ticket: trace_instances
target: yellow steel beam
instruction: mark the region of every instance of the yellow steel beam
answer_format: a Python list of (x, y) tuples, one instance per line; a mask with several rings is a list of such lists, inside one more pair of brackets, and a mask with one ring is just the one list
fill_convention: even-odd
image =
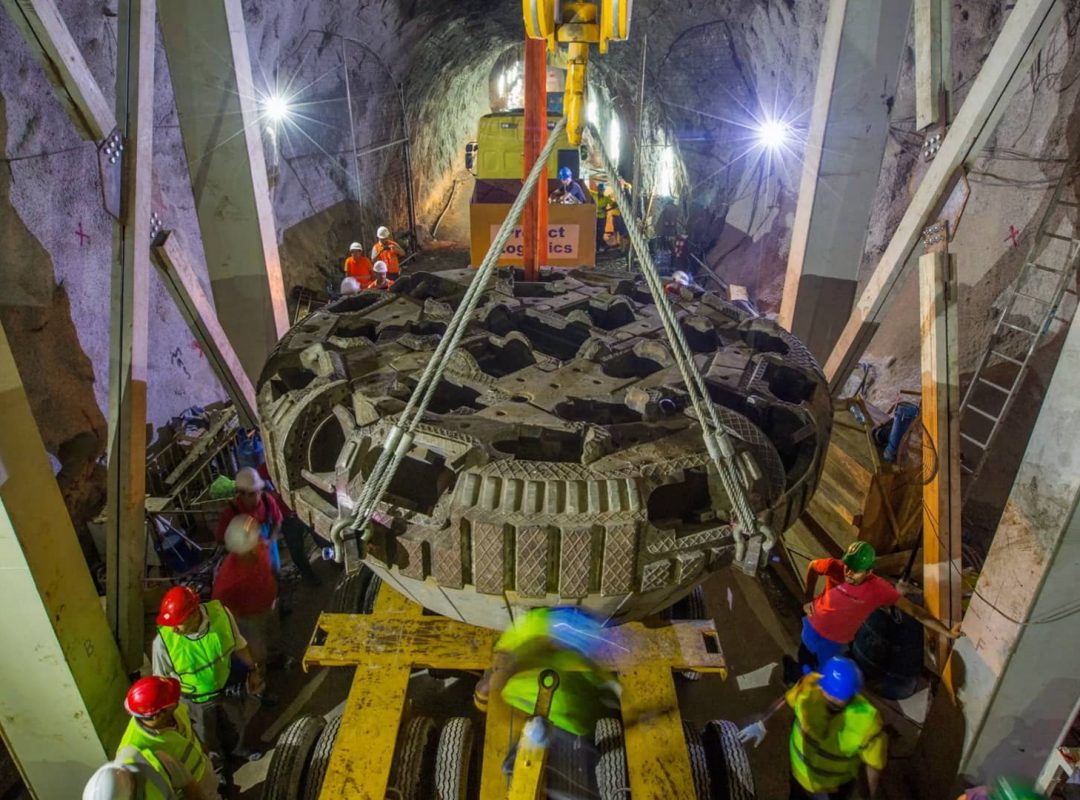
[(424, 609), (384, 582), (377, 595), (374, 610), (374, 615), (393, 614), (421, 617)]
[(501, 691), (505, 682), (505, 676), (492, 679), (487, 705), (480, 791), (480, 798), (503, 798), (507, 792), (509, 782), (502, 768), (513, 744), (520, 736), (525, 717), (502, 701)]
[(621, 703), (627, 762), (629, 766), (630, 796), (634, 798), (695, 798), (690, 761), (684, 737), (672, 672), (643, 659), (635, 666), (619, 673), (622, 694)]
[(396, 663), (381, 661), (358, 666), (320, 795), (320, 800), (384, 800), (389, 779), (411, 668), (409, 661), (403, 658)]

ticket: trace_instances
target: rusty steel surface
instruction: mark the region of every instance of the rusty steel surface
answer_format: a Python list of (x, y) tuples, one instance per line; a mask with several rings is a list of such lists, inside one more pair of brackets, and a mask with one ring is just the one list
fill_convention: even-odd
[[(503, 629), (516, 609), (562, 603), (579, 604), (617, 623), (639, 619), (672, 603), (733, 558), (732, 508), (712, 467), (650, 296), (634, 273), (591, 269), (566, 273), (541, 283), (513, 283), (506, 272), (494, 282), (447, 367), (429, 412), (379, 509), (366, 563), (392, 586), (432, 611), (472, 624)], [(473, 275), (471, 269), (403, 276), (390, 293), (369, 292), (341, 299), (307, 317), (280, 340), (257, 385), (259, 409), (270, 470), (286, 501), (324, 537), (342, 508), (351, 509), (391, 427), (402, 409)], [(831, 432), (831, 404), (822, 370), (802, 344), (771, 321), (751, 316), (715, 295), (685, 293), (677, 300), (682, 327), (724, 422), (732, 431), (751, 505), (762, 521), (779, 533), (793, 524), (816, 488)]]

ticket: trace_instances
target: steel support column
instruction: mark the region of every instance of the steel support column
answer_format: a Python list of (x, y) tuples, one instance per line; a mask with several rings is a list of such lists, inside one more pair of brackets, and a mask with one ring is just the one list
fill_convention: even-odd
[(47, 456), (6, 336), (0, 327), (0, 572), (0, 643), (0, 673), (4, 676), (0, 697), (0, 733), (24, 779), (36, 798), (80, 798), (84, 783), (117, 744), (127, 720), (122, 703), (127, 686), (126, 675)]
[(169, 236), (162, 244), (155, 243), (151, 253), (153, 262), (182, 316), (236, 408), (242, 425), (253, 428), (258, 425), (255, 391), (219, 321), (212, 303), (204, 292), (198, 277), (182, 250), (173, 237)]
[(855, 298), (859, 269), (889, 129), (889, 106), (884, 98), (895, 93), (905, 41), (903, 34), (911, 18), (911, 0), (832, 0), (829, 7), (811, 119), (803, 161), (803, 170), (779, 322), (800, 338), (820, 360), (828, 356), (851, 310)]
[(113, 265), (110, 349), (107, 527), (107, 611), (125, 663), (132, 670), (142, 663), (144, 627), (142, 593), (145, 568), (145, 511), (147, 356), (150, 269), (154, 67), (156, 29), (154, 0), (121, 0), (119, 5), (118, 36), (117, 106), (121, 132), (125, 145), (120, 223), (115, 232), (116, 252)]
[(166, 49), (217, 315), (250, 379), (255, 382), (272, 346), (289, 326), (260, 129), (262, 125), (252, 73), (241, 0), (171, 0), (158, 10)]
[[(950, 627), (961, 619), (961, 560), (959, 396), (957, 284), (954, 258), (944, 251), (944, 240), (940, 251), (928, 253), (920, 258), (920, 287), (922, 374), (922, 413), (924, 433), (923, 453), (932, 449), (937, 455), (937, 468), (933, 478), (923, 487), (923, 567), (925, 604), (928, 610)], [(940, 636), (935, 651), (937, 665), (943, 668), (949, 643)]]
[[(545, 40), (527, 38), (525, 42), (525, 97), (523, 178), (528, 175), (547, 141), (547, 44)], [(548, 183), (546, 172), (544, 178), (539, 181), (533, 194), (525, 208), (522, 221), (523, 232), (524, 280), (529, 281), (538, 280), (540, 267), (546, 262), (548, 245), (547, 234), (547, 205)]]
[(1076, 666), (1076, 654), (1080, 652), (1080, 627), (1076, 588), (1080, 565), (1080, 448), (1076, 447), (1074, 431), (1080, 415), (1080, 376), (1074, 366), (1080, 362), (1080, 328), (1075, 319), (1068, 333), (972, 599), (963, 621), (964, 638), (957, 641), (947, 666), (956, 694), (942, 689), (935, 698), (924, 731), (933, 733), (924, 740), (929, 785), (919, 797), (945, 796), (956, 773), (968, 775), (977, 781), (1000, 775), (1036, 776), (1071, 724), (1080, 698), (1080, 673)]
[(1065, 4), (1059, 0), (1017, 0), (955, 119), (913, 197), (886, 250), (866, 285), (852, 314), (825, 364), (825, 374), (834, 393), (839, 391), (869, 344), (890, 301), (892, 293), (906, 276), (911, 256), (925, 227), (935, 218), (942, 197), (950, 187), (956, 171), (978, 155), (987, 137), (991, 135), (1019, 83), (1027, 78), (1027, 67), (1064, 14)]
[(92, 140), (99, 141), (107, 137), (116, 126), (116, 120), (100, 87), (95, 80), (62, 17), (54, 0), (0, 0), (41, 65), (46, 75), (56, 88), (58, 97), (83, 137)]

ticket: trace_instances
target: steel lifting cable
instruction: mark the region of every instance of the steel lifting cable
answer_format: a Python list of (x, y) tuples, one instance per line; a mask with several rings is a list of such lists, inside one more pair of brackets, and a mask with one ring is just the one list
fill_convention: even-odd
[(331, 528), (336, 560), (340, 562), (343, 558), (344, 531), (349, 530), (365, 530), (404, 457), (410, 449), (416, 428), (422, 420), (447, 367), (450, 357), (455, 352), (474, 313), (496, 269), (497, 262), (542, 174), (546, 173), (548, 161), (566, 125), (564, 117), (548, 135), (548, 140), (522, 187), (437, 346), (398, 420), (389, 431), (375, 466), (365, 481), (353, 512), (339, 516)]
[[(736, 463), (736, 453), (731, 435), (720, 420), (672, 307), (665, 294), (662, 280), (657, 272), (643, 235), (633, 214), (623, 214), (623, 220), (640, 263), (640, 271), (647, 284), (670, 344), (693, 408), (701, 426), (704, 443), (720, 477), (744, 534), (744, 541), (737, 538), (738, 548), (737, 558), (741, 561), (746, 539), (759, 532), (758, 522), (744, 490)], [(607, 184), (614, 190), (619, 207), (623, 209), (632, 209), (630, 202), (618, 180), (617, 166), (612, 162), (598, 129), (591, 122), (588, 127), (599, 150), (605, 170), (612, 180)], [(766, 549), (773, 543), (771, 532), (766, 531)]]

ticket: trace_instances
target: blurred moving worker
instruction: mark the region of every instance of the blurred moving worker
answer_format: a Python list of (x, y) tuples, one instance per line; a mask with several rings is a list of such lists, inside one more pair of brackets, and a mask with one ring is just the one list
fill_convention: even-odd
[(300, 573), (305, 584), (309, 586), (320, 586), (322, 582), (314, 571), (308, 558), (306, 539), (309, 535), (315, 540), (314, 532), (296, 513), (285, 501), (274, 485), (265, 460), (257, 468), (257, 472), (263, 483), (263, 491), (276, 505), (283, 516), (281, 527), (281, 534), (285, 541), (292, 559)]
[[(235, 480), (237, 495), (222, 510), (219, 516), (216, 537), (219, 544), (223, 544), (226, 530), (233, 518), (239, 514), (248, 514), (259, 524), (262, 536), (269, 544), (271, 562), (277, 574), (281, 566), (278, 540), (282, 533), (284, 514), (274, 497), (266, 491), (266, 482), (256, 469), (251, 467), (243, 467), (237, 472)], [(301, 569), (301, 562), (307, 563), (302, 542), (296, 543), (286, 541), (296, 564)]]
[(228, 697), (225, 689), (232, 683), (243, 681), (251, 694), (259, 694), (263, 687), (262, 671), (232, 615), (217, 599), (202, 604), (198, 595), (187, 586), (175, 586), (164, 595), (157, 618), (158, 632), (152, 644), (152, 671), (155, 676), (178, 679), (183, 703), (186, 707), (196, 734), (213, 752), (248, 757), (243, 741), (245, 723), (242, 698)]
[(564, 166), (559, 169), (558, 174), (560, 185), (549, 195), (549, 202), (564, 204), (585, 204), (587, 201), (584, 193), (580, 186), (574, 181), (571, 169)]
[[(811, 561), (807, 568), (803, 626), (800, 650), (800, 663), (816, 670), (832, 657), (844, 654), (867, 618), (879, 607), (894, 606), (917, 620), (928, 629), (952, 639), (960, 637), (960, 623), (950, 630), (924, 609), (903, 597), (890, 582), (872, 573), (877, 554), (871, 544), (858, 540), (850, 545), (841, 559), (828, 558)], [(826, 577), (826, 588), (820, 595), (814, 596), (819, 575)]]
[[(201, 788), (176, 761), (162, 752), (158, 753), (159, 761), (168, 772), (166, 777), (156, 770), (139, 751), (129, 746), (121, 749), (116, 760), (103, 765), (96, 770), (87, 783), (82, 793), (82, 800), (219, 800), (220, 796), (216, 790), (209, 796)], [(172, 786), (181, 786), (181, 790), (174, 790)]]
[(377, 261), (373, 267), (373, 280), (368, 283), (364, 288), (366, 290), (387, 290), (393, 286), (394, 281), (388, 278), (388, 265), (382, 261)]
[(187, 711), (180, 703), (181, 687), (176, 679), (152, 676), (139, 679), (129, 689), (124, 706), (131, 718), (120, 742), (114, 764), (131, 767), (136, 776), (135, 785), (141, 777), (148, 797), (155, 796), (185, 798), (218, 798), (218, 777), (210, 762), (205, 746), (195, 733)]
[(608, 221), (608, 210), (614, 203), (613, 198), (608, 195), (606, 184), (598, 182), (596, 192), (592, 193), (596, 207), (596, 239), (598, 252), (606, 251), (608, 247), (604, 239)]
[(224, 539), (228, 554), (219, 567), (213, 583), (212, 597), (223, 604), (234, 617), (240, 634), (246, 639), (255, 663), (268, 664), (268, 654), (277, 633), (277, 616), (274, 612), (279, 587), (271, 563), (268, 543), (262, 539), (259, 524), (249, 514), (238, 514), (229, 522)]
[(348, 275), (342, 282), (339, 289), (339, 293), (342, 297), (356, 294), (363, 290), (360, 281), (356, 278)]
[(486, 706), (488, 692), (502, 684), (501, 696), (508, 705), (528, 715), (533, 714), (540, 691), (538, 681), (541, 673), (550, 668), (559, 674), (559, 684), (553, 695), (548, 719), (555, 727), (578, 736), (591, 736), (599, 718), (618, 715), (620, 692), (615, 674), (599, 665), (597, 659), (604, 642), (603, 627), (599, 621), (577, 608), (534, 608), (520, 617), (502, 635), (495, 646), (495, 663), (476, 688), (477, 706)]
[(389, 275), (395, 279), (400, 275), (400, 260), (406, 253), (402, 246), (391, 238), (391, 231), (385, 226), (380, 226), (377, 231), (377, 241), (371, 252), (371, 262), (383, 261), (386, 265)]
[(765, 723), (786, 705), (794, 711), (789, 747), (791, 774), (790, 800), (846, 800), (854, 795), (861, 766), (865, 769), (870, 798), (875, 797), (887, 759), (887, 738), (879, 712), (860, 692), (863, 677), (854, 662), (837, 656), (826, 662), (821, 672), (811, 672), (771, 705), (763, 717), (739, 732), (739, 741), (759, 745), (767, 733)]
[(362, 284), (371, 278), (372, 261), (364, 254), (362, 245), (358, 242), (353, 242), (350, 246), (349, 251), (349, 255), (345, 261), (344, 266), (344, 272), (347, 278), (350, 277), (355, 279)]

